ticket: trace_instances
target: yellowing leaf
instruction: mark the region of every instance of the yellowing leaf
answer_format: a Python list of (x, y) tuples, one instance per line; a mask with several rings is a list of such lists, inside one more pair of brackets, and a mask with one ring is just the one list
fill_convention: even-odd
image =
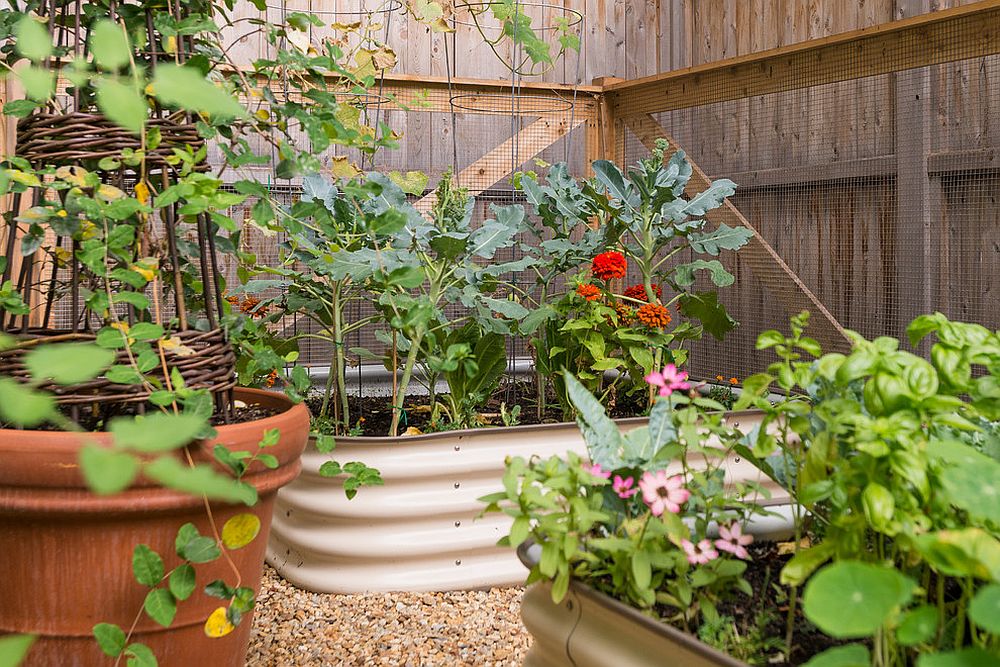
[(357, 22), (347, 23), (336, 22), (331, 24), (331, 28), (336, 31), (355, 31), (359, 29), (361, 25), (360, 21)]
[(101, 184), (98, 189), (97, 193), (98, 197), (103, 199), (108, 202), (121, 199), (126, 196), (125, 192), (116, 187), (106, 184)]
[(87, 177), (89, 173), (87, 170), (77, 166), (61, 166), (56, 171), (56, 178), (67, 182), (78, 187), (87, 187)]
[(403, 434), (404, 436), (421, 435), (422, 431), (418, 428), (412, 426), (407, 428)]
[(239, 549), (253, 541), (260, 531), (261, 523), (258, 517), (249, 513), (243, 513), (232, 517), (224, 524), (221, 535), (223, 544), (229, 549)]
[(168, 37), (165, 47), (166, 53), (172, 54), (176, 52), (177, 48), (177, 43), (176, 36), (172, 35)]
[(59, 267), (64, 267), (68, 265), (68, 263), (72, 256), (72, 253), (68, 250), (61, 247), (57, 247), (54, 251), (56, 262)]
[(345, 156), (334, 156), (331, 161), (331, 172), (335, 177), (342, 178), (352, 178), (362, 172)]
[(165, 352), (170, 352), (180, 357), (186, 357), (195, 354), (196, 350), (190, 347), (183, 345), (182, 340), (176, 336), (158, 340), (158, 346)]
[(260, 109), (255, 112), (254, 116), (260, 120), (265, 121), (269, 119), (270, 115), (268, 111), (264, 109)]
[[(134, 191), (135, 195), (141, 204), (145, 205), (149, 202), (150, 194), (149, 187), (142, 181), (140, 181), (135, 184)], [(151, 280), (153, 278), (148, 276), (147, 280)]]
[(6, 172), (7, 177), (14, 181), (23, 185), (36, 187), (41, 185), (40, 180), (34, 174), (15, 169), (8, 169)]
[(232, 632), (236, 628), (228, 620), (225, 607), (220, 607), (214, 610), (206, 621), (204, 627), (204, 631), (207, 636), (211, 638), (218, 638), (223, 637)]

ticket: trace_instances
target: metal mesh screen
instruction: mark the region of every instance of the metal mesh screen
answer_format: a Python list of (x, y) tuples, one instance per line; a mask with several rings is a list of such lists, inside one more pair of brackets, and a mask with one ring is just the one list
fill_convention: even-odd
[[(1000, 191), (1000, 56), (994, 55), (752, 97), (741, 95), (739, 81), (714, 93), (726, 101), (653, 113), (652, 118), (710, 178), (731, 178), (740, 188), (732, 203), (840, 324), (868, 336), (904, 336), (905, 325), (917, 314), (938, 310), (953, 318), (1000, 328), (1000, 217), (996, 206)], [(761, 370), (770, 358), (753, 350), (757, 334), (772, 327), (787, 330), (787, 316), (799, 306), (787, 293), (793, 282), (772, 262), (762, 262), (746, 249), (724, 261), (737, 277), (735, 286), (720, 290), (721, 299), (741, 326), (721, 342), (708, 339), (692, 345), (691, 371), (701, 375), (744, 375)], [(629, 163), (648, 154), (648, 127), (625, 119), (619, 137), (619, 149)], [(957, 31), (940, 39), (958, 54), (972, 36)], [(817, 331), (831, 332), (830, 323), (813, 311)], [(860, 53), (855, 58), (893, 58), (893, 53)], [(816, 80), (806, 68), (795, 76), (802, 81)]]

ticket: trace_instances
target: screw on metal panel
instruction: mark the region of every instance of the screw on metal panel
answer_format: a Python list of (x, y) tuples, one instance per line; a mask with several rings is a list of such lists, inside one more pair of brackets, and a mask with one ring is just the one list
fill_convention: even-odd
[(460, 559), (456, 559), (455, 561), (455, 565), (458, 566), (460, 566), (462, 562)]
[(454, 488), (456, 489), (460, 488), (460, 484), (459, 482), (455, 482), (454, 484)]
[(461, 521), (455, 521), (454, 523), (455, 527), (460, 527), (461, 525)]
[(460, 451), (460, 446), (456, 445), (455, 447), (454, 445), (454, 451)]
[(741, 460), (740, 457), (735, 457), (734, 460), (735, 463), (740, 463)]

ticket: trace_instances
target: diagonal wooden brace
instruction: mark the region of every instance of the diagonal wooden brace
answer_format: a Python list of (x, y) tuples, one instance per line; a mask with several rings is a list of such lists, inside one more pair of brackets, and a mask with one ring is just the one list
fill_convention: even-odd
[[(809, 333), (818, 340), (826, 351), (844, 350), (851, 345), (842, 325), (734, 205), (726, 200), (722, 207), (709, 212), (706, 216), (713, 223), (725, 223), (731, 226), (743, 226), (752, 232), (753, 236), (747, 245), (739, 253), (740, 258), (746, 260), (754, 274), (777, 299), (789, 316), (805, 310), (812, 312), (814, 316)], [(649, 113), (622, 117), (624, 123), (648, 149), (653, 150), (657, 139), (666, 139), (674, 151), (683, 149)], [(711, 181), (698, 165), (689, 159), (692, 169), (692, 174), (687, 187), (688, 194), (692, 195), (707, 188)]]
[[(542, 117), (526, 126), (515, 135), (483, 155), (456, 175), (457, 184), (467, 186), (470, 196), (477, 196), (511, 173), (513, 148), (516, 141), (518, 146), (517, 159), (523, 161), (533, 158), (575, 128), (585, 122), (586, 118), (575, 118), (572, 123), (563, 117), (558, 119)], [(425, 212), (430, 210), (437, 198), (433, 192), (416, 201), (414, 205), (418, 210)]]

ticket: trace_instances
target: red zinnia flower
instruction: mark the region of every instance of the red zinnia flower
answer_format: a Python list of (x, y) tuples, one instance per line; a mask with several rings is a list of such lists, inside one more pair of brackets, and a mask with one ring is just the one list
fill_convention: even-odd
[(576, 293), (581, 297), (588, 301), (594, 301), (600, 298), (601, 293), (599, 288), (591, 284), (579, 284), (576, 289)]
[(610, 280), (614, 278), (620, 278), (626, 276), (627, 266), (626, 258), (621, 253), (614, 251), (610, 251), (597, 255), (592, 262), (592, 272), (595, 277), (602, 280)]
[[(642, 284), (637, 284), (624, 289), (623, 296), (633, 299), (644, 301), (648, 301), (644, 285)], [(657, 298), (662, 299), (663, 294), (661, 285), (653, 283), (651, 286)]]
[(659, 304), (646, 303), (636, 311), (636, 315), (639, 321), (652, 328), (662, 328), (668, 326), (672, 319), (667, 308)]

